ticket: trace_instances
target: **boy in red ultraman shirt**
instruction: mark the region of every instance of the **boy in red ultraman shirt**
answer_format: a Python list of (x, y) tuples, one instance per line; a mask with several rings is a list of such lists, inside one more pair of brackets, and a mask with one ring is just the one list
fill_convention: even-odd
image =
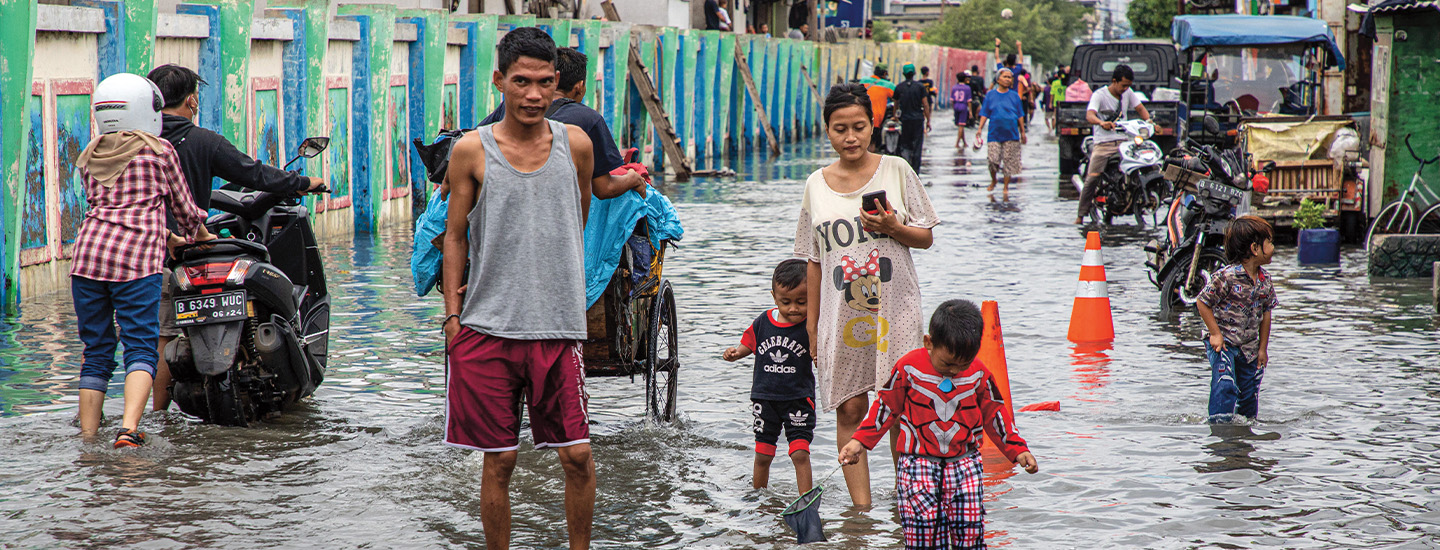
[(984, 433), (1006, 457), (1031, 473), (1039, 471), (1037, 462), (1004, 414), (1005, 404), (990, 375), (976, 359), (984, 326), (981, 313), (972, 302), (952, 299), (940, 305), (932, 316), (923, 347), (902, 356), (852, 440), (840, 451), (841, 464), (857, 463), (860, 453), (873, 448), (891, 428), (898, 425), (897, 499), (907, 549), (983, 549), (982, 462), (979, 451)]

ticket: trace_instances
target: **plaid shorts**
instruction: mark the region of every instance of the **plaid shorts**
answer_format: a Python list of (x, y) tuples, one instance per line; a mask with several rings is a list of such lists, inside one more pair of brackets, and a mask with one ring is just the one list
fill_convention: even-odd
[(983, 468), (979, 453), (972, 453), (961, 458), (944, 460), (913, 455), (900, 455), (896, 476), (898, 506), (907, 550), (965, 550), (986, 548), (983, 537), (984, 518), (982, 478)]

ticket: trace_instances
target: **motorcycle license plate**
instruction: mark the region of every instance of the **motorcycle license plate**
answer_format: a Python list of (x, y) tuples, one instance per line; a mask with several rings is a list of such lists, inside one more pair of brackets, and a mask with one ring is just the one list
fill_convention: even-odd
[(1197, 189), (1204, 191), (1208, 191), (1210, 195), (1229, 199), (1233, 201), (1240, 201), (1242, 197), (1243, 192), (1239, 189), (1208, 179), (1200, 181), (1197, 185)]
[(181, 327), (212, 324), (239, 320), (247, 318), (247, 295), (244, 289), (214, 294), (176, 298), (174, 302), (176, 317), (176, 326)]

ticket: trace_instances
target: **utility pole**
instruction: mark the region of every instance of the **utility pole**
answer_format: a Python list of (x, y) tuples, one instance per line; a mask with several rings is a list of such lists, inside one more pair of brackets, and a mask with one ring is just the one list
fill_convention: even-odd
[(1104, 41), (1108, 42), (1113, 40), (1113, 26), (1114, 10), (1111, 0), (1103, 0), (1104, 8), (1106, 17), (1103, 28), (1102, 35)]
[(821, 17), (819, 13), (819, 0), (805, 0), (805, 6), (809, 6), (809, 22), (811, 22), (811, 35), (804, 38), (813, 42), (819, 42), (819, 37), (826, 36), (821, 31), (821, 24), (825, 22), (825, 17)]

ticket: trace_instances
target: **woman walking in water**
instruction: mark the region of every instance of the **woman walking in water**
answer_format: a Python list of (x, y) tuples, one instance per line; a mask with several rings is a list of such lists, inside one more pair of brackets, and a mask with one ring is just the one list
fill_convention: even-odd
[[(808, 259), (807, 327), (817, 368), (818, 392), (825, 410), (837, 412), (837, 444), (844, 448), (868, 411), (868, 394), (881, 384), (902, 355), (921, 346), (924, 331), (918, 282), (910, 250), (932, 246), (932, 228), (940, 222), (917, 175), (902, 158), (871, 153), (868, 148), (873, 130), (871, 105), (863, 84), (844, 84), (833, 86), (822, 110), (828, 136), (840, 160), (812, 173), (806, 183), (796, 234), (795, 255)], [(863, 457), (843, 469), (853, 504), (867, 507), (871, 501), (868, 461)], [(861, 198), (878, 194), (882, 194), (873, 207)]]

